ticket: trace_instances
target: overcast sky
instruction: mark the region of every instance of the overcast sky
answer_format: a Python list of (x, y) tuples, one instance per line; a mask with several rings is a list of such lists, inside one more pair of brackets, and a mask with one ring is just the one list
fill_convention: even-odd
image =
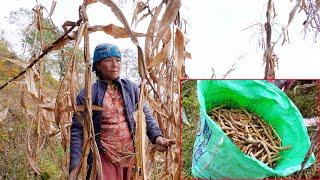
[[(258, 35), (253, 33), (258, 32), (259, 27), (255, 26), (247, 30), (241, 30), (255, 23), (265, 23), (265, 13), (267, 0), (254, 0), (220, 1), (204, 0), (200, 1), (192, 0), (183, 0), (182, 12), (183, 16), (187, 19), (190, 25), (187, 36), (190, 40), (189, 44), (187, 48), (192, 54), (192, 60), (186, 59), (186, 69), (190, 78), (210, 78), (212, 74), (211, 67), (214, 68), (217, 78), (221, 78), (231, 67), (236, 62), (235, 69), (227, 78), (264, 78), (264, 68), (262, 58), (263, 52), (258, 45)], [(301, 11), (295, 18), (289, 28), (290, 44), (280, 45), (280, 43), (276, 46), (275, 51), (279, 58), (279, 68), (276, 72), (276, 78), (320, 78), (319, 64), (319, 43), (315, 43), (313, 38), (315, 34), (309, 33), (305, 38), (302, 24), (305, 19), (304, 11)], [(53, 21), (60, 26), (67, 20), (74, 21), (78, 20), (78, 8), (83, 0), (58, 0), (56, 9), (53, 15)], [(88, 12), (90, 25), (100, 24), (105, 25), (111, 22), (120, 25), (113, 15), (108, 7), (99, 3), (88, 6)], [(275, 3), (277, 15), (275, 21), (278, 32), (287, 24), (289, 12), (295, 4), (295, 1), (283, 0)], [(9, 15), (11, 10), (16, 10), (22, 7), (30, 9), (35, 6), (35, 0), (13, 0), (7, 1), (6, 6), (0, 6), (0, 26), (4, 27), (5, 21), (4, 17)], [(132, 43), (128, 40), (115, 40), (101, 32), (90, 35), (90, 41), (91, 53), (97, 44), (105, 42), (109, 42), (117, 44), (122, 48), (134, 47)], [(51, 0), (37, 0), (49, 10), (51, 5)], [(125, 8), (127, 18), (131, 17), (132, 9), (129, 3)], [(147, 25), (142, 24), (137, 31), (145, 29)], [(273, 41), (279, 36), (274, 32)], [(10, 33), (15, 33), (13, 28)], [(133, 2), (129, 0), (127, 2)]]

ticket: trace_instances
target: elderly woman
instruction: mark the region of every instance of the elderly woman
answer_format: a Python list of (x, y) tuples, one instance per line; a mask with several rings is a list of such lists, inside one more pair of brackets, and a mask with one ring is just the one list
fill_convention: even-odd
[[(134, 164), (134, 145), (133, 141), (136, 125), (133, 115), (136, 109), (139, 98), (139, 89), (137, 85), (130, 81), (119, 77), (121, 62), (121, 54), (117, 46), (105, 43), (99, 45), (95, 48), (93, 60), (93, 69), (99, 79), (92, 86), (92, 103), (103, 108), (103, 111), (93, 111), (92, 119), (94, 127), (96, 141), (100, 154), (104, 179), (115, 180), (130, 179), (132, 168)], [(75, 168), (79, 165), (82, 154), (83, 138), (83, 126), (74, 116), (72, 121), (71, 132), (70, 157), (70, 165), (71, 175), (74, 176), (76, 172)], [(172, 144), (172, 141), (165, 139), (157, 123), (154, 119), (149, 109), (145, 106), (143, 109), (145, 115), (146, 123), (147, 135), (152, 143), (160, 146), (160, 149), (165, 149)], [(77, 98), (78, 105), (84, 104), (84, 92), (82, 89)], [(92, 156), (89, 155), (88, 161), (89, 167), (92, 162)]]

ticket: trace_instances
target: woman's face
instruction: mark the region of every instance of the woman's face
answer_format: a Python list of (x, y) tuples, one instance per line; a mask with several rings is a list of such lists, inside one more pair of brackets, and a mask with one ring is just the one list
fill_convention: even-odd
[(110, 57), (102, 60), (98, 63), (97, 68), (101, 75), (103, 80), (114, 80), (118, 78), (120, 73), (121, 63), (121, 59), (117, 57)]

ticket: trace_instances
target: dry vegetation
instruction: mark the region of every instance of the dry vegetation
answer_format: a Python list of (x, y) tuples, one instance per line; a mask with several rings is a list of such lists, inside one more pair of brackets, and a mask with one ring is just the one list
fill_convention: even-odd
[[(186, 77), (184, 65), (185, 58), (190, 58), (191, 54), (184, 50), (187, 43), (185, 23), (179, 12), (181, 5), (181, 0), (162, 0), (153, 7), (149, 5), (149, 0), (135, 1), (134, 10), (131, 20), (131, 26), (116, 3), (111, 0), (84, 0), (79, 9), (79, 19), (75, 22), (69, 21), (65, 22), (63, 26), (64, 31), (53, 43), (44, 41), (45, 31), (49, 29), (55, 31), (53, 23), (49, 26), (43, 23), (45, 8), (40, 4), (36, 4), (33, 10), (34, 14), (33, 21), (29, 26), (36, 29), (36, 35), (33, 40), (39, 48), (32, 48), (28, 59), (20, 58), (10, 52), (5, 45), (0, 44), (0, 68), (5, 70), (0, 72), (1, 94), (0, 151), (3, 156), (1, 164), (10, 164), (10, 166), (1, 166), (0, 178), (32, 178), (40, 176), (45, 179), (50, 177), (64, 179), (68, 177), (68, 171), (70, 132), (69, 130), (72, 112), (79, 112), (84, 109), (84, 121), (85, 133), (84, 140), (88, 146), (82, 147), (85, 152), (92, 150), (95, 157), (93, 168), (92, 178), (101, 176), (99, 156), (93, 138), (89, 138), (93, 133), (91, 118), (92, 113), (90, 84), (92, 83), (90, 52), (90, 34), (99, 31), (103, 32), (115, 38), (129, 38), (136, 47), (136, 51), (138, 55), (138, 69), (141, 80), (141, 96), (139, 108), (136, 115), (139, 129), (135, 140), (137, 156), (136, 163), (142, 173), (134, 175), (136, 178), (151, 179), (179, 179), (180, 173), (189, 174), (190, 172), (181, 170), (179, 165), (180, 159), (181, 132), (179, 116), (179, 79)], [(290, 12), (287, 26), (283, 29), (278, 38), (272, 40), (273, 22), (276, 13), (274, 5), (272, 0), (268, 0), (266, 15), (267, 20), (264, 26), (264, 38), (263, 42), (265, 69), (265, 78), (273, 78), (278, 59), (274, 50), (276, 44), (282, 39), (282, 44), (288, 41), (288, 28), (298, 11), (304, 11), (307, 17), (303, 25), (306, 30), (312, 30), (316, 35), (320, 29), (318, 12), (320, 5), (320, 0), (297, 0), (296, 4)], [(148, 102), (154, 111), (154, 115), (163, 131), (166, 138), (175, 139), (177, 145), (171, 147), (167, 153), (157, 154), (152, 153), (152, 146), (145, 140), (144, 125), (141, 113), (141, 105), (144, 101)], [(88, 20), (87, 7), (98, 3), (106, 6), (117, 18), (123, 26), (118, 26), (111, 23), (103, 25), (90, 26)], [(65, 61), (65, 67), (60, 83), (43, 71), (48, 63), (46, 56), (60, 51), (65, 58), (58, 61)], [(85, 88), (88, 101), (83, 109), (75, 105), (75, 98), (79, 88), (79, 81)], [(82, 164), (79, 170), (79, 176), (84, 178), (86, 169), (86, 156), (84, 153)], [(144, 32), (135, 32), (132, 27), (139, 26), (140, 22), (149, 25)], [(70, 52), (64, 54), (61, 50), (71, 44)], [(52, 15), (57, 1), (53, 1), (52, 6), (48, 15)], [(193, 143), (185, 143), (182, 148), (192, 147)], [(81, 39), (83, 39), (83, 54), (80, 54)], [(191, 100), (183, 103), (194, 103), (196, 101)], [(194, 111), (194, 109), (186, 109), (186, 111)], [(184, 136), (189, 134), (184, 130)], [(30, 168), (25, 168), (28, 162)], [(78, 10), (75, 6), (74, 11)]]
[(208, 114), (219, 124), (222, 129), (235, 145), (240, 148), (243, 153), (250, 156), (255, 158), (269, 166), (274, 168), (276, 164), (276, 161), (280, 159), (279, 152), (285, 150), (290, 149), (292, 146), (281, 147), (281, 139), (273, 128), (258, 116), (252, 113), (247, 112), (245, 109), (227, 109), (224, 104), (211, 110)]
[[(258, 23), (251, 26), (248, 28), (252, 28), (258, 26), (261, 36), (259, 41), (259, 45), (264, 52), (263, 57), (263, 61), (265, 65), (265, 79), (272, 79), (276, 78), (275, 70), (278, 66), (279, 59), (276, 52), (276, 47), (279, 48), (286, 43), (290, 43), (289, 31), (289, 27), (294, 20), (297, 13), (304, 12), (306, 16), (306, 19), (303, 23), (305, 33), (314, 32), (314, 37), (316, 40), (320, 27), (320, 17), (319, 13), (320, 1), (318, 0), (301, 0), (291, 1), (294, 5), (289, 14), (289, 17), (286, 25), (283, 26), (280, 30), (274, 27), (276, 23), (277, 11), (276, 13), (277, 7), (274, 0), (267, 0), (266, 10), (265, 12), (266, 22), (262, 23)], [(279, 35), (273, 35), (278, 33), (276, 32), (280, 32)], [(281, 44), (281, 46), (277, 45)]]
[[(86, 175), (87, 152), (92, 151), (94, 156), (91, 178), (101, 178), (101, 166), (98, 153), (93, 134), (93, 128), (91, 118), (92, 110), (90, 89), (92, 81), (89, 38), (90, 33), (101, 31), (115, 38), (129, 38), (136, 47), (138, 56), (138, 69), (141, 79), (140, 100), (136, 114), (137, 126), (137, 133), (135, 140), (137, 173), (133, 176), (137, 179), (179, 179), (181, 170), (179, 165), (180, 157), (180, 147), (179, 94), (179, 78), (185, 77), (184, 66), (184, 60), (189, 53), (185, 52), (186, 39), (182, 20), (179, 11), (181, 4), (181, 0), (163, 0), (153, 7), (149, 7), (149, 1), (135, 1), (135, 12), (132, 18), (132, 22), (136, 27), (141, 20), (148, 24), (146, 31), (138, 33), (133, 31), (118, 5), (110, 0), (85, 0), (79, 8), (79, 20), (75, 22), (68, 21), (63, 24), (64, 33), (52, 43), (47, 44), (43, 39), (43, 33), (47, 27), (43, 23), (43, 7), (38, 3), (34, 9), (34, 20), (32, 26), (36, 27), (38, 36), (33, 40), (39, 42), (40, 50), (29, 53), (32, 55), (29, 60), (23, 60), (16, 57), (8, 57), (1, 53), (1, 59), (19, 66), (14, 73), (3, 72), (7, 75), (1, 80), (1, 95), (7, 95), (11, 97), (15, 94), (21, 94), (20, 101), (13, 102), (15, 106), (21, 108), (21, 115), (20, 122), (26, 126), (16, 133), (26, 134), (18, 142), (26, 142), (18, 152), (27, 156), (18, 156), (26, 159), (31, 168), (23, 171), (31, 176), (46, 178), (54, 176), (41, 165), (44, 153), (51, 155), (55, 161), (55, 177), (64, 179), (68, 177), (68, 170), (71, 115), (74, 112), (78, 113), (82, 110), (84, 114), (83, 122), (84, 126), (84, 141), (83, 154), (78, 176), (84, 179)], [(146, 140), (144, 123), (141, 106), (146, 100), (154, 110), (153, 114), (160, 126), (166, 138), (175, 139), (177, 143), (165, 153), (153, 154), (151, 145)], [(64, 48), (68, 43), (72, 43), (73, 49), (71, 53), (64, 55), (69, 57), (63, 77), (56, 87), (46, 86), (44, 67), (47, 62), (45, 57), (52, 53)], [(117, 26), (111, 23), (106, 25), (89, 26), (86, 10), (87, 6), (97, 3), (108, 6), (124, 27)], [(84, 81), (85, 95), (88, 100), (83, 109), (75, 105), (75, 98), (78, 91), (77, 81)], [(80, 43), (82, 38), (84, 39), (83, 62), (76, 61), (76, 56), (79, 52)], [(137, 37), (143, 37), (144, 48), (141, 48), (140, 42)], [(80, 76), (79, 66), (85, 66), (84, 73)], [(49, 16), (54, 10), (56, 1), (53, 2)], [(59, 153), (55, 152), (57, 144), (60, 146)], [(4, 141), (11, 140), (5, 134)], [(9, 149), (5, 152), (13, 153), (13, 149)], [(12, 106), (2, 103), (4, 107)], [(5, 175), (0, 177), (11, 177)]]

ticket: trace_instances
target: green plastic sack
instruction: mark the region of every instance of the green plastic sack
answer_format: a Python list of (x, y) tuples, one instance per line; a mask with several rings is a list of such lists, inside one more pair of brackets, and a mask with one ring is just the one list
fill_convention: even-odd
[[(197, 89), (198, 97), (200, 105), (200, 128), (196, 137), (193, 153), (192, 166), (192, 173), (194, 177), (203, 178), (263, 178), (273, 176), (286, 176), (300, 170), (302, 162), (310, 146), (310, 140), (300, 112), (290, 99), (276, 86), (264, 80), (198, 80)], [(279, 155), (283, 156), (277, 163), (276, 167), (273, 169), (256, 159), (246, 155), (231, 141), (217, 123), (208, 116), (206, 112), (217, 106), (225, 104), (232, 108), (241, 107), (256, 114), (272, 126), (279, 135), (282, 141), (282, 146), (292, 145), (289, 150), (281, 151)], [(305, 168), (309, 167), (316, 160), (313, 154), (305, 164)]]

